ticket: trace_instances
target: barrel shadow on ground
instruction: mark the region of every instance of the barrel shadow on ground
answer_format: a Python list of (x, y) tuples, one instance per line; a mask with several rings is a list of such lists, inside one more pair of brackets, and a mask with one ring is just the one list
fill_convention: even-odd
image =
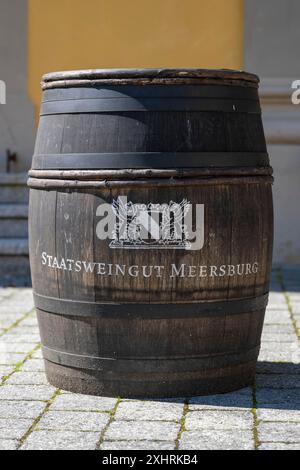
[[(300, 286), (291, 284), (284, 282), (284, 290), (285, 292), (300, 293)], [(274, 292), (277, 293), (282, 293), (282, 287), (280, 286), (272, 286), (272, 288), (270, 290), (270, 294)]]
[(255, 400), (255, 405), (257, 409), (300, 410), (300, 364), (288, 363), (280, 363), (263, 361), (258, 363), (257, 370), (257, 381), (262, 375), (268, 378), (266, 386), (262, 385), (255, 387), (255, 393), (251, 387), (224, 394), (211, 395), (205, 396), (196, 396), (188, 398), (153, 398), (149, 398), (139, 401), (150, 401), (176, 403), (188, 403), (192, 411), (195, 404), (195, 409), (201, 410), (202, 405), (205, 408), (211, 407), (215, 409), (234, 408), (241, 409), (239, 408), (252, 409)]

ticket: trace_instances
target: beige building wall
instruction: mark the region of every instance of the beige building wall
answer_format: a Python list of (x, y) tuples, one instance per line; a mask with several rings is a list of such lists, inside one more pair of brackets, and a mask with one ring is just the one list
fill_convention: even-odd
[(29, 91), (35, 106), (39, 106), (40, 96), (39, 84), (42, 73), (60, 70), (92, 68), (153, 67), (176, 67), (241, 68), (243, 61), (243, 0), (151, 0), (126, 0), (29, 0)]

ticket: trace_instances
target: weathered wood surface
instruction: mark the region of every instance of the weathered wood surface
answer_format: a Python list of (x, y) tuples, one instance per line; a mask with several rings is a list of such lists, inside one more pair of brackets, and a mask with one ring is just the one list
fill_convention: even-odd
[(257, 88), (259, 80), (257, 75), (235, 70), (183, 69), (107, 69), (58, 72), (47, 74), (43, 76), (42, 86), (43, 90), (79, 86), (114, 85), (112, 86), (130, 84), (145, 85), (154, 84), (178, 85), (197, 84), (213, 84), (217, 85), (221, 83), (225, 85), (252, 87)]
[[(173, 169), (132, 169), (110, 170), (31, 170), (29, 172), (29, 177), (40, 179), (44, 178), (49, 179), (76, 180), (80, 181), (85, 180), (101, 180), (105, 179), (114, 180), (124, 179), (157, 178), (194, 178), (200, 176), (212, 176), (212, 168), (207, 168), (179, 169), (175, 168)], [(214, 176), (260, 176), (258, 175), (272, 176), (273, 172), (271, 167), (243, 167), (239, 168), (236, 167), (232, 168), (214, 168)]]
[(51, 82), (63, 79), (85, 79), (104, 78), (108, 79), (129, 78), (156, 78), (162, 80), (166, 78), (181, 78), (185, 79), (190, 78), (217, 78), (223, 80), (227, 78), (238, 80), (244, 80), (248, 82), (254, 82), (257, 84), (259, 80), (257, 75), (238, 70), (224, 69), (210, 69), (188, 68), (167, 68), (125, 69), (116, 69), (100, 69), (80, 70), (56, 72), (48, 73), (43, 76), (43, 82)]
[[(133, 112), (105, 114), (87, 114), (55, 115), (43, 116), (40, 120), (36, 145), (35, 154), (68, 153), (125, 152), (266, 152), (266, 147), (260, 114), (249, 114), (210, 112), (155, 112)], [(239, 166), (243, 165), (242, 160)]]
[[(34, 155), (62, 154), (83, 154), (124, 153), (124, 169), (39, 169), (34, 157), (30, 178), (30, 247), (32, 276), (48, 378), (56, 386), (83, 393), (131, 396), (178, 396), (222, 392), (248, 385), (253, 380), (261, 336), (271, 264), (273, 223), (271, 177), (272, 171), (269, 166), (243, 166), (243, 157), (238, 166), (201, 168), (201, 152), (241, 153), (250, 157), (266, 151), (260, 113), (225, 112), (217, 109), (209, 112), (155, 111), (47, 115), (41, 118)], [(97, 235), (97, 225), (101, 219), (96, 213), (102, 203), (113, 204), (121, 195), (134, 204), (167, 204), (186, 200), (193, 205), (204, 205), (204, 222), (199, 225), (197, 234), (204, 236), (203, 246), (196, 250), (142, 247), (129, 249), (111, 247), (111, 240), (100, 240)], [(187, 152), (200, 152), (198, 168), (125, 168), (127, 152)], [(197, 78), (207, 85), (205, 79), (216, 79), (224, 86), (229, 78), (236, 83), (229, 88), (242, 90), (238, 79), (244, 79), (244, 88), (258, 81), (238, 73), (204, 71)], [(65, 76), (58, 74), (46, 77), (48, 88), (66, 78), (90, 80), (97, 78), (117, 80), (117, 74), (84, 72)], [(161, 86), (165, 79), (180, 77), (185, 88), (189, 86), (189, 73), (186, 78), (175, 72), (160, 72), (156, 78)], [(47, 89), (47, 100), (51, 99), (51, 93), (57, 93), (57, 89)], [(138, 78), (156, 75), (141, 72)], [(129, 93), (134, 87), (125, 87), (123, 93)]]

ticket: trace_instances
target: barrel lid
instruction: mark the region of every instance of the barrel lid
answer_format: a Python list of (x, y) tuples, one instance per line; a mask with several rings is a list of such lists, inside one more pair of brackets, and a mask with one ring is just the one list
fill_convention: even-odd
[(111, 83), (124, 84), (132, 83), (133, 84), (142, 84), (152, 83), (156, 84), (201, 83), (213, 83), (234, 85), (253, 86), (258, 87), (259, 79), (257, 75), (243, 71), (226, 69), (172, 68), (155, 68), (133, 69), (125, 68), (123, 69), (97, 69), (83, 70), (65, 71), (50, 73), (43, 76), (42, 83), (42, 89), (62, 87), (69, 87), (81, 85), (87, 85)]

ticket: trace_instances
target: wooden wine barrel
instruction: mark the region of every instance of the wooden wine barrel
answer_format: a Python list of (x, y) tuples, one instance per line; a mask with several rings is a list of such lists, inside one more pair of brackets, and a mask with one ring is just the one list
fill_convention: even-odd
[(52, 385), (75, 392), (108, 396), (149, 397), (189, 396), (230, 391), (251, 384), (254, 376), (267, 300), (273, 238), (272, 173), (267, 154), (258, 95), (258, 78), (251, 74), (230, 70), (162, 69), (130, 70), (126, 69), (54, 73), (44, 76), (40, 123), (30, 177), (30, 255), (35, 304), (37, 309), (47, 376)]

